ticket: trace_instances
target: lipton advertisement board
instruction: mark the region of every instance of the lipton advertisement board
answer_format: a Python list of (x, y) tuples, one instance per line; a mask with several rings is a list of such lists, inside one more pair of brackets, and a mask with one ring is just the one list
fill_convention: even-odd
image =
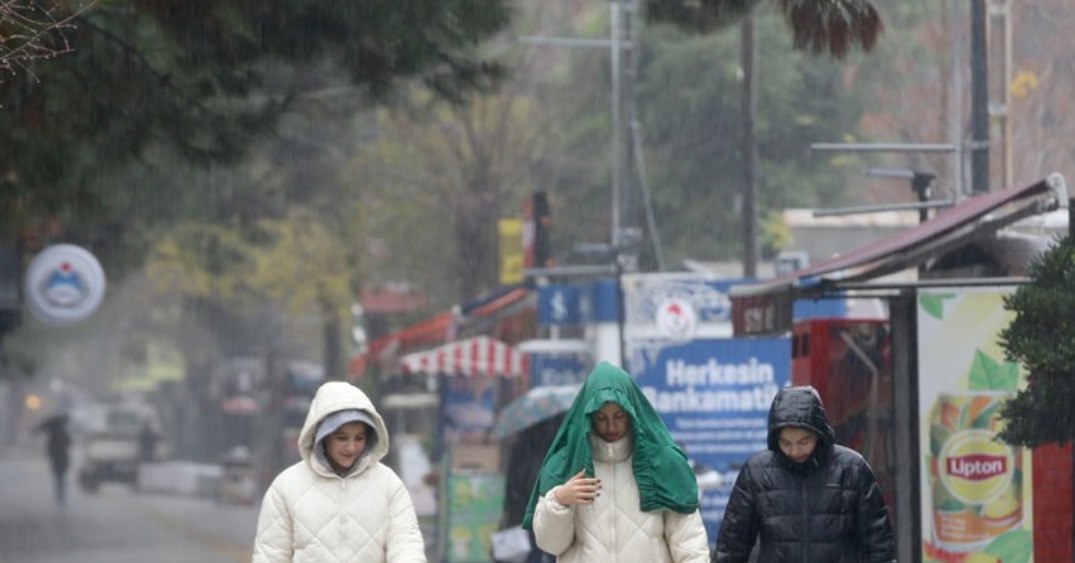
[(1019, 364), (1007, 361), (998, 335), (1015, 316), (1004, 308), (1002, 299), (1012, 291), (1007, 288), (962, 288), (919, 291), (917, 302), (919, 386), (918, 398), (920, 452), (922, 556), (923, 563), (1028, 563), (1033, 560), (1031, 459), (1030, 452), (994, 439), (1003, 423), (997, 415), (1002, 406), (1024, 383)]

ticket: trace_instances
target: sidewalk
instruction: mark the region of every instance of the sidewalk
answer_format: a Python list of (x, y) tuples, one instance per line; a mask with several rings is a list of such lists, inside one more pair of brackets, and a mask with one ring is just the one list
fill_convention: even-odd
[[(38, 444), (28, 444), (0, 450), (0, 563), (129, 563), (149, 561), (156, 563), (249, 563), (260, 505), (221, 504), (211, 498), (171, 494), (136, 492), (125, 485), (104, 483), (96, 494), (85, 494), (77, 485), (77, 464), (68, 473), (67, 502), (63, 507), (56, 504), (48, 465)], [(423, 518), (422, 529), (430, 562), (435, 560), (435, 521)]]

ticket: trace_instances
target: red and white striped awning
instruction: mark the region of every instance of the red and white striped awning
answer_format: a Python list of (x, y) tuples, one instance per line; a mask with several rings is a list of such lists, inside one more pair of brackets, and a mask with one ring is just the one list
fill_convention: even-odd
[(409, 354), (400, 358), (403, 372), (432, 374), (443, 373), (469, 376), (486, 375), (492, 376), (517, 377), (523, 375), (528, 367), (526, 354), (517, 351), (513, 346), (486, 336), (480, 336), (450, 343), (431, 350)]

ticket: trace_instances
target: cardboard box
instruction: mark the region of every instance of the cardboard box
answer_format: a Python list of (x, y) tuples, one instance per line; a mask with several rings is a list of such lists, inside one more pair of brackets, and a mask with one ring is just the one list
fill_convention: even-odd
[(500, 448), (498, 444), (470, 444), (463, 443), (452, 446), (452, 470), (470, 470), (496, 473), (500, 472)]

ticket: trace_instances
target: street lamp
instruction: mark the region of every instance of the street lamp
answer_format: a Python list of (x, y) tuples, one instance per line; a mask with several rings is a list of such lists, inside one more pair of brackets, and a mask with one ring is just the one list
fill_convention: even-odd
[(890, 211), (896, 211), (912, 209), (919, 210), (920, 222), (925, 222), (928, 217), (928, 209), (949, 207), (955, 204), (955, 199), (930, 201), (932, 185), (935, 178), (935, 174), (899, 168), (866, 168), (865, 175), (875, 177), (897, 178), (910, 180), (912, 188), (918, 196), (919, 201), (915, 203), (898, 203), (850, 207), (822, 210), (814, 210), (811, 214), (815, 217), (821, 217)]
[[(913, 191), (917, 194), (920, 203), (925, 204), (930, 201), (932, 185), (936, 177), (935, 174), (903, 168), (868, 167), (865, 171), (865, 175), (871, 177), (899, 178), (909, 180)], [(923, 206), (919, 208), (920, 223), (928, 220), (928, 208)]]

